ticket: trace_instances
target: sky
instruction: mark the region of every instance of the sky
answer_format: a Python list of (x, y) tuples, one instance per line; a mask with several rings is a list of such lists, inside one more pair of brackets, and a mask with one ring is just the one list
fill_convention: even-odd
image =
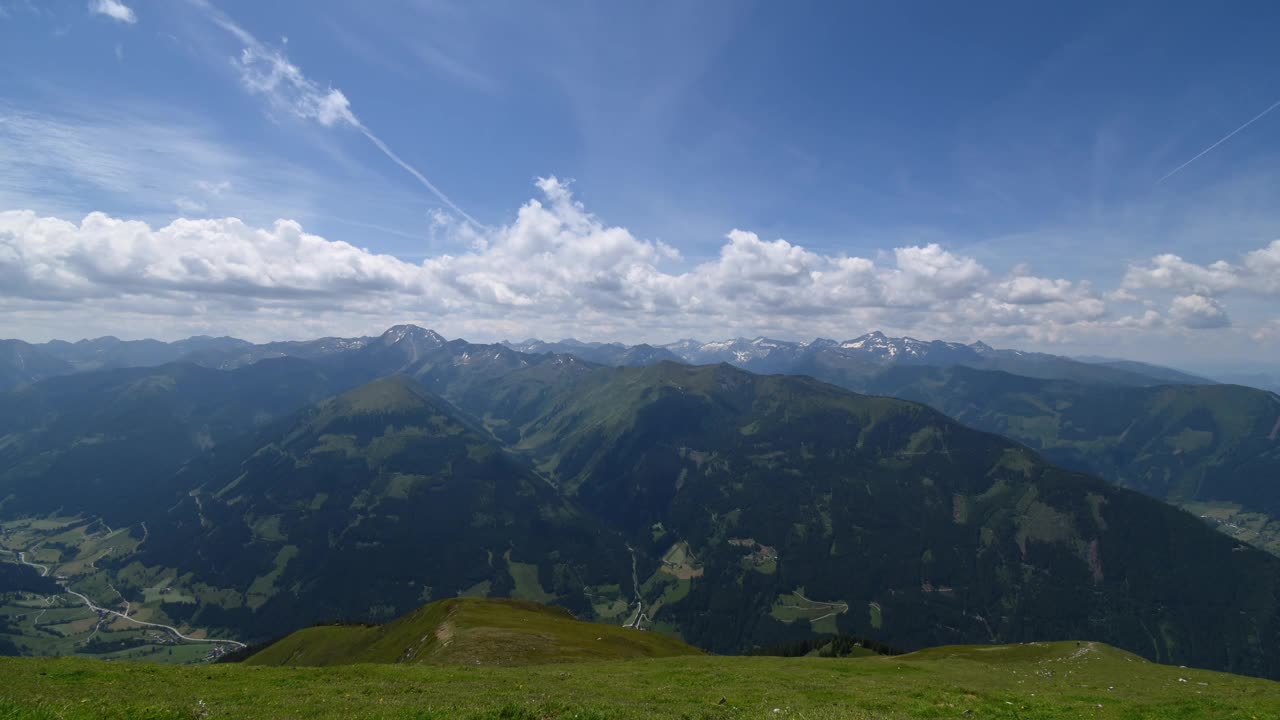
[(1106, 355), (1195, 367), (1280, 363), (1280, 50), (1274, 36), (1280, 11), (1273, 3), (1173, 4), (1160, 2), (988, 3), (553, 2), (146, 0), (0, 0), (0, 336), (36, 341), (113, 335), (126, 338), (229, 334), (253, 340), (372, 334), (407, 321), (473, 340), (531, 337), (660, 342), (686, 337), (851, 338), (871, 330), (1071, 354)]

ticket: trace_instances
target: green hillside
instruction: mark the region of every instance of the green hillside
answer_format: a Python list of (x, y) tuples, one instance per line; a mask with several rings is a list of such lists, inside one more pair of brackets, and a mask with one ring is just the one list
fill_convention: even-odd
[(181, 364), (91, 372), (47, 379), (0, 397), (0, 518), (85, 513), (115, 524), (129, 524), (144, 518), (146, 510), (171, 506), (182, 490), (167, 483), (180, 466), (210, 449), (286, 417), (346, 387), (336, 377), (305, 361), (283, 358), (228, 372)]
[(151, 539), (130, 560), (146, 565), (165, 567), (235, 593), (215, 602), (169, 608), (196, 625), (236, 629), (250, 638), (265, 638), (307, 623), (333, 618), (378, 622), (389, 620), (432, 600), (467, 595), (510, 596), (559, 604), (589, 615), (593, 604), (621, 598), (616, 584), (629, 564), (621, 539), (563, 497), (552, 485), (503, 451), (480, 427), (406, 376), (390, 376), (356, 388), (253, 440), (193, 464), (175, 481), (193, 489), (179, 506), (148, 520)]
[(245, 661), (249, 665), (327, 666), (366, 663), (440, 663), (498, 665), (520, 665), (702, 654), (699, 650), (677, 640), (655, 633), (575, 620), (566, 610), (525, 601), (460, 598), (434, 602), (385, 625), (348, 625), (318, 626), (300, 630), (268, 646)]
[[(961, 425), (925, 405), (852, 393), (808, 378), (755, 375), (732, 367), (662, 364), (641, 368), (602, 368), (561, 356), (528, 357), (406, 334), (403, 341), (369, 347), (368, 364), (320, 373), (351, 378), (395, 366), (406, 374), (381, 378), (305, 410), (225, 439), (165, 475), (139, 474), (132, 486), (155, 492), (142, 503), (117, 503), (109, 522), (85, 516), (0, 518), (0, 544), (63, 577), (68, 588), (130, 617), (99, 624), (81, 600), (67, 592), (50, 601), (27, 591), (4, 596), (5, 639), (25, 654), (110, 652), (112, 657), (188, 658), (200, 648), (133, 621), (170, 624), (188, 635), (258, 642), (322, 621), (385, 622), (435, 600), (460, 597), (513, 597), (566, 607), (574, 616), (617, 626), (639, 626), (723, 654), (837, 634), (871, 637), (904, 649), (950, 644), (1082, 638), (1106, 642), (1158, 661), (1280, 677), (1280, 559), (1232, 541), (1165, 503), (1050, 464), (1021, 444)], [(198, 421), (174, 412), (174, 426), (191, 428)]]
[(1275, 598), (1280, 585), (1280, 561), (1235, 543), (1183, 512), (1091, 477), (1056, 469), (1017, 443), (961, 426), (927, 407), (888, 398), (859, 396), (807, 378), (754, 375), (726, 365), (694, 367), (667, 363), (644, 368), (602, 369), (556, 386), (557, 390), (526, 395), (518, 373), (463, 401), (477, 415), (512, 418), (514, 445), (583, 507), (620, 529), (643, 554), (637, 578), (647, 620), (715, 652), (736, 652), (814, 632), (862, 634), (905, 648), (964, 642), (1084, 637), (1110, 642), (1153, 659), (1270, 675), (1280, 670), (1270, 649), (1280, 643), (1280, 618)]
[(1237, 538), (1280, 553), (1280, 479), (1280, 395), (1236, 385), (1174, 385), (1154, 387), (1104, 387), (956, 368), (898, 368), (891, 370), (866, 387), (869, 391), (927, 403), (968, 425), (1011, 437), (1032, 447), (1058, 465), (1091, 473), (1193, 510)]
[(0, 717), (12, 720), (252, 718), (326, 718), (563, 720), (665, 718), (723, 719), (781, 717), (815, 720), (889, 720), (968, 717), (1013, 720), (1139, 719), (1184, 720), (1207, 718), (1258, 720), (1280, 716), (1280, 685), (1270, 681), (1156, 664), (1097, 643), (1058, 642), (1008, 646), (941, 647), (906, 656), (845, 659), (695, 656), (510, 667), (468, 664), (390, 664), (331, 667), (259, 667), (229, 664), (189, 667), (66, 659), (0, 659)]

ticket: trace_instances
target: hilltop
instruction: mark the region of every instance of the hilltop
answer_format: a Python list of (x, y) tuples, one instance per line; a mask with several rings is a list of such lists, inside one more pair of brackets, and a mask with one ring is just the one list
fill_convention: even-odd
[(567, 720), (574, 719), (693, 718), (720, 720), (769, 717), (809, 719), (999, 718), (1008, 720), (1115, 719), (1270, 718), (1280, 716), (1280, 685), (1270, 681), (1152, 663), (1102, 644), (1072, 641), (1015, 645), (941, 647), (903, 656), (847, 659), (695, 656), (502, 667), (448, 664), (375, 664), (334, 667), (261, 667), (227, 664), (199, 667), (97, 662), (80, 659), (0, 659), (0, 717), (27, 720), (126, 718), (326, 718)]
[(456, 598), (434, 602), (385, 625), (342, 625), (316, 626), (297, 631), (256, 653), (244, 662), (249, 665), (304, 666), (327, 666), (369, 663), (436, 663), (478, 665), (524, 665), (576, 661), (700, 655), (702, 651), (661, 634), (577, 620), (565, 609), (526, 601), (503, 599)]

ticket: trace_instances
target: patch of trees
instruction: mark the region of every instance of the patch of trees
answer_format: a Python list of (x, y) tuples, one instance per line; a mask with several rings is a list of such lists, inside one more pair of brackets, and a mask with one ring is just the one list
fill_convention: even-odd
[(29, 566), (5, 562), (0, 564), (0, 593), (11, 592), (26, 592), (44, 594), (57, 594), (61, 591), (54, 579), (50, 577), (45, 577), (33, 568)]
[(797, 641), (780, 643), (753, 649), (749, 654), (755, 656), (802, 657), (818, 649), (818, 657), (847, 657), (855, 653), (857, 648), (863, 648), (880, 655), (901, 655), (903, 651), (881, 642), (860, 636), (843, 634), (835, 636), (827, 635)]
[(148, 644), (146, 640), (139, 638), (125, 638), (113, 640), (107, 640), (99, 638), (95, 638), (81, 647), (80, 651), (87, 654), (104, 654), (141, 647)]

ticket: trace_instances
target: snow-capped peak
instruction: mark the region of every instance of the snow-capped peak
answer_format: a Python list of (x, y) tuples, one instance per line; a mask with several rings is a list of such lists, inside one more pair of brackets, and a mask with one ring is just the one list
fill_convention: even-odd
[(407, 338), (413, 341), (425, 342), (432, 345), (443, 345), (447, 340), (434, 331), (410, 324), (401, 324), (390, 328), (381, 336), (384, 343), (388, 345), (399, 343)]

